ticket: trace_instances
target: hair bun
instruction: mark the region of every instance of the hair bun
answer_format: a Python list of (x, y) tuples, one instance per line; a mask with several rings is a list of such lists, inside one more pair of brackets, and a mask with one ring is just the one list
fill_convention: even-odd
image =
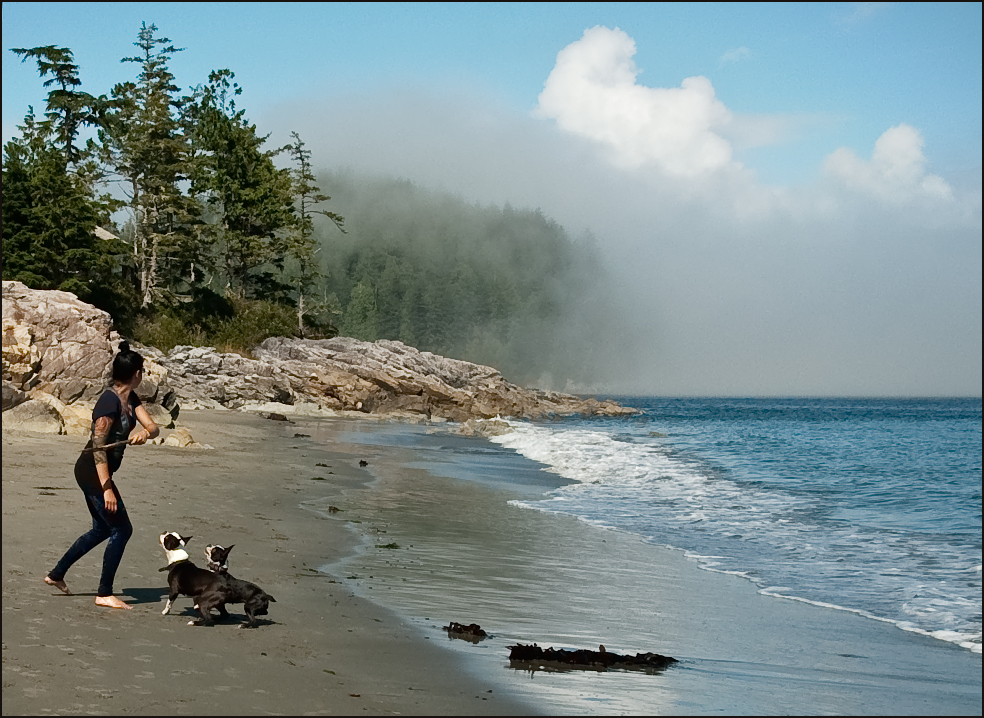
[(130, 347), (129, 342), (124, 340), (120, 344), (118, 349), (118, 353), (123, 354), (121, 353), (126, 353), (131, 351)]

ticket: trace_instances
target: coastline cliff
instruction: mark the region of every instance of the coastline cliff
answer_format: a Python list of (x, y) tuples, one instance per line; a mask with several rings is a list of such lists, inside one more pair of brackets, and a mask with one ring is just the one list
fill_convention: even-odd
[[(253, 350), (251, 358), (206, 347), (177, 346), (166, 354), (152, 347), (138, 347), (146, 358), (145, 378), (137, 392), (160, 425), (173, 427), (181, 407), (244, 410), (280, 405), (302, 413), (328, 415), (341, 413), (384, 418), (462, 422), (499, 416), (538, 419), (567, 415), (623, 415), (635, 412), (614, 402), (520, 387), (505, 380), (495, 368), (423, 352), (397, 341), (366, 342), (345, 337), (317, 340), (269, 337)], [(3, 429), (17, 425), (34, 432), (87, 434), (91, 404), (108, 382), (110, 365), (121, 337), (114, 329), (111, 316), (64, 291), (31, 289), (19, 282), (3, 281)]]

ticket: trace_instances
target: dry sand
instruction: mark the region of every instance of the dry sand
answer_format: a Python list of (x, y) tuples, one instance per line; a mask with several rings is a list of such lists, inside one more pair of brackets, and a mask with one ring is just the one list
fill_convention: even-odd
[[(234, 412), (190, 412), (180, 418), (197, 440), (214, 446), (213, 451), (150, 446), (130, 449), (116, 478), (135, 529), (116, 580), (116, 594), (134, 606), (129, 612), (94, 606), (103, 545), (77, 563), (65, 578), (74, 595), (64, 596), (41, 580), (76, 537), (91, 524), (71, 470), (83, 440), (73, 437), (4, 433), (2, 442), (3, 714), (331, 714), (382, 713), (471, 715), (531, 713), (532, 709), (462, 670), (455, 657), (399, 618), (352, 594), (337, 577), (314, 570), (351, 553), (358, 537), (346, 528), (345, 511), (326, 516), (300, 507), (304, 501), (349, 496), (371, 478), (359, 465), (359, 449), (330, 444), (331, 421), (288, 424)], [(235, 544), (230, 561), (232, 574), (260, 585), (278, 599), (259, 628), (241, 631), (236, 620), (209, 628), (186, 625), (193, 616), (191, 599), (180, 597), (169, 616), (160, 615), (167, 593), (164, 555), (157, 538), (166, 529), (194, 537), (188, 547), (194, 561), (204, 566), (202, 551), (208, 543)], [(333, 451), (320, 450), (293, 434), (313, 434)], [(230, 606), (233, 617), (242, 617), (241, 606)]]

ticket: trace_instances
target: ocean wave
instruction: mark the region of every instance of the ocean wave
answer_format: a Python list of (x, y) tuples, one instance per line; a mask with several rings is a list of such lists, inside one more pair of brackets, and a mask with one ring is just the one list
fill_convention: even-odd
[[(765, 595), (848, 611), (980, 652), (980, 556), (969, 555), (964, 545), (951, 545), (939, 536), (895, 531), (854, 524), (830, 508), (791, 481), (786, 492), (731, 480), (726, 472), (658, 444), (664, 437), (627, 437), (623, 431), (616, 437), (593, 427), (542, 425), (510, 420), (511, 432), (490, 439), (544, 465), (546, 469), (575, 483), (557, 489), (543, 501), (514, 501), (515, 505), (543, 511), (573, 515), (593, 525), (636, 533), (651, 542), (686, 550), (701, 569), (740, 576), (756, 583)], [(951, 580), (976, 570), (976, 584)], [(771, 590), (781, 584), (784, 592)]]

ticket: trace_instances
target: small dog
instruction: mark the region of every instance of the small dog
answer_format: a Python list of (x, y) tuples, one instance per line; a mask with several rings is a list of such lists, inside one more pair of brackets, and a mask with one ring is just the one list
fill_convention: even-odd
[(208, 545), (205, 549), (205, 556), (207, 560), (207, 567), (210, 572), (221, 574), (228, 574), (228, 556), (235, 544), (225, 548), (219, 545)]
[[(169, 565), (159, 570), (168, 572), (169, 597), (161, 615), (168, 615), (175, 599), (180, 595), (192, 596), (202, 618), (200, 624), (208, 626), (212, 626), (211, 609), (216, 607), (224, 614), (224, 605), (230, 592), (225, 579), (217, 574), (198, 567), (191, 562), (185, 548), (192, 537), (183, 537), (175, 532), (163, 532), (158, 539), (166, 554)], [(199, 621), (192, 621), (188, 625), (197, 625)]]
[[(255, 627), (256, 616), (267, 615), (269, 602), (276, 602), (275, 598), (271, 596), (254, 584), (234, 577), (228, 573), (228, 556), (234, 546), (224, 547), (216, 545), (208, 545), (205, 550), (205, 555), (208, 562), (208, 569), (216, 575), (224, 577), (235, 593), (235, 598), (227, 599), (227, 603), (243, 603), (248, 619), (241, 627)], [(225, 615), (224, 605), (217, 608)]]

